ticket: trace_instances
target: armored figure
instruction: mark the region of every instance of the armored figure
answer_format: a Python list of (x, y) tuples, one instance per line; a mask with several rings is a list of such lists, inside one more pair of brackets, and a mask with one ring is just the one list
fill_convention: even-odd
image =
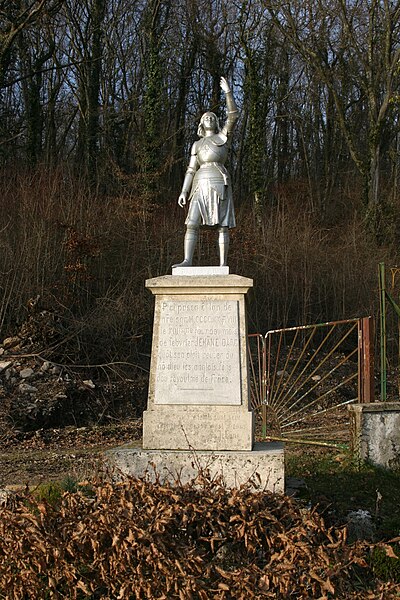
[(191, 201), (185, 223), (187, 228), (184, 243), (184, 262), (173, 266), (178, 267), (191, 266), (198, 235), (199, 226), (217, 227), (218, 231), (218, 239), (220, 266), (226, 266), (229, 243), (229, 229), (236, 226), (230, 176), (225, 167), (232, 133), (238, 117), (238, 111), (233, 96), (226, 79), (222, 77), (220, 81), (220, 85), (226, 96), (227, 110), (227, 119), (224, 126), (221, 130), (216, 115), (211, 112), (206, 112), (201, 118), (197, 133), (200, 139), (192, 145), (190, 162), (186, 172), (181, 193), (178, 200), (179, 206), (184, 207), (187, 201)]

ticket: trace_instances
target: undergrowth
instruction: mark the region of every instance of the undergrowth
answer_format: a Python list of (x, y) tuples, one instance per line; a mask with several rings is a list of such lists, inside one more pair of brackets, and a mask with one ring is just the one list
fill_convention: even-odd
[(71, 476), (68, 476), (59, 481), (53, 481), (46, 483), (41, 483), (32, 490), (32, 494), (37, 501), (43, 501), (51, 505), (56, 506), (60, 504), (64, 493), (74, 493), (79, 492), (87, 496), (92, 495), (92, 488), (88, 481), (78, 483), (77, 479)]
[(394, 550), (392, 545), (386, 545), (383, 547), (378, 546), (372, 550), (371, 564), (375, 575), (379, 578), (385, 581), (392, 581), (395, 583), (400, 583), (400, 548), (398, 542)]
[[(121, 360), (137, 362), (149, 351), (154, 301), (144, 285), (145, 279), (170, 273), (171, 264), (182, 258), (185, 214), (178, 208), (174, 191), (166, 191), (163, 204), (156, 204), (140, 195), (137, 189), (127, 187), (112, 194), (91, 189), (66, 170), (38, 170), (0, 173), (0, 219), (3, 224), (0, 231), (0, 330), (4, 337), (13, 334), (19, 325), (29, 319), (39, 326), (45, 319), (47, 323), (42, 341), (61, 362), (92, 363)], [(355, 207), (348, 206), (344, 215), (339, 211), (330, 223), (322, 223), (318, 215), (297, 206), (296, 185), (283, 192), (286, 199), (277, 205), (266, 206), (262, 214), (256, 217), (252, 205), (244, 204), (237, 209), (237, 228), (232, 230), (229, 260), (230, 272), (254, 278), (254, 290), (249, 296), (248, 312), (249, 330), (263, 332), (272, 328), (374, 314), (377, 304), (376, 281), (377, 263), (386, 258), (393, 264), (397, 255), (392, 248), (379, 247), (368, 235)], [(196, 264), (217, 264), (216, 231), (202, 231), (195, 258)]]
[(318, 508), (328, 523), (338, 525), (345, 525), (348, 514), (352, 511), (368, 511), (374, 524), (375, 540), (387, 540), (400, 536), (400, 478), (398, 473), (367, 463), (360, 463), (354, 459), (351, 452), (343, 449), (338, 451), (321, 448), (307, 448), (307, 453), (301, 448), (288, 445), (286, 452), (286, 475), (303, 479), (305, 484), (300, 493), (301, 498), (307, 503)]

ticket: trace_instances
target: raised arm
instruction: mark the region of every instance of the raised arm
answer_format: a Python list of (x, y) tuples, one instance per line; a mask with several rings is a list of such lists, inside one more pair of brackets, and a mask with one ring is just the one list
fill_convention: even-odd
[(220, 84), (222, 89), (225, 94), (227, 107), (227, 119), (221, 132), (228, 136), (232, 132), (234, 128), (239, 115), (239, 113), (234, 99), (233, 94), (227, 81), (224, 77), (221, 77)]

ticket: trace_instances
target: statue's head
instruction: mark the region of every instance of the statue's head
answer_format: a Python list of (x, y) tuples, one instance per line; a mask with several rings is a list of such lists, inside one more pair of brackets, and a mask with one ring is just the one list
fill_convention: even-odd
[(198, 128), (197, 133), (199, 137), (204, 137), (207, 130), (209, 131), (213, 131), (214, 133), (218, 133), (220, 129), (219, 122), (217, 116), (212, 112), (207, 112), (202, 115)]

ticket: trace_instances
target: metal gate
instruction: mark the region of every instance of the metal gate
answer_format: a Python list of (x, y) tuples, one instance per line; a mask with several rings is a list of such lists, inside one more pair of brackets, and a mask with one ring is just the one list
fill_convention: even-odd
[(322, 444), (339, 444), (348, 441), (348, 404), (358, 402), (372, 402), (374, 398), (372, 317), (365, 317), (268, 331), (265, 335), (255, 334), (248, 336), (250, 373), (251, 405), (257, 416), (256, 434), (262, 438)]

